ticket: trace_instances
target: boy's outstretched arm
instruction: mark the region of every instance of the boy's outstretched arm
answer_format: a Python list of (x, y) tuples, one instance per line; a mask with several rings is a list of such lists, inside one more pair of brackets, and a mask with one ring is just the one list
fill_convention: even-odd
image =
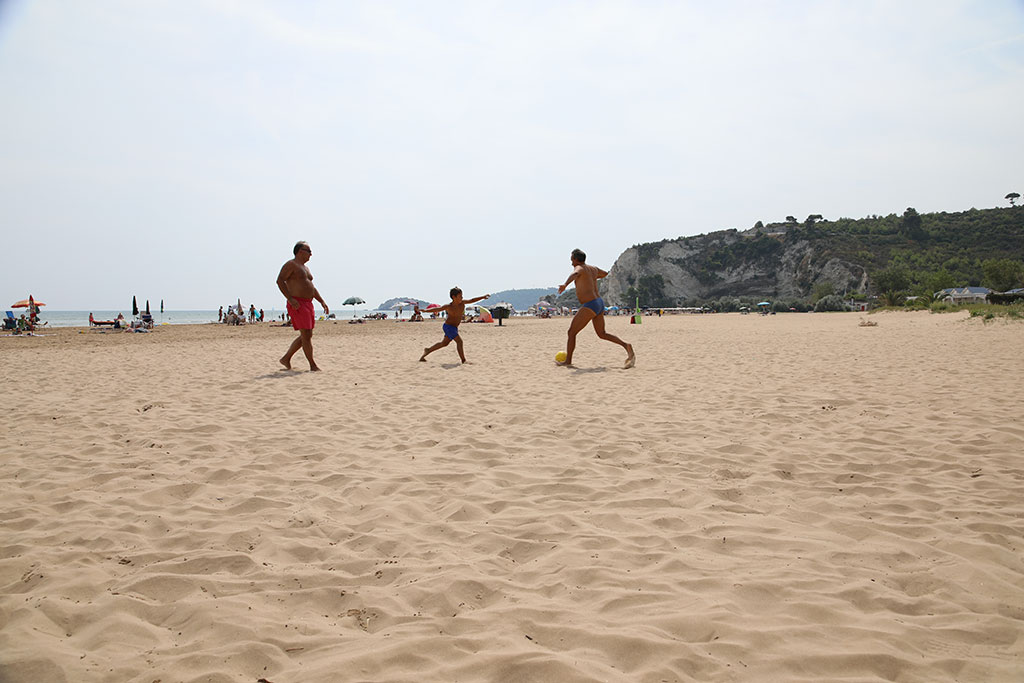
[(473, 298), (468, 300), (464, 300), (463, 304), (471, 304), (489, 298), (490, 294), (485, 294), (485, 295)]

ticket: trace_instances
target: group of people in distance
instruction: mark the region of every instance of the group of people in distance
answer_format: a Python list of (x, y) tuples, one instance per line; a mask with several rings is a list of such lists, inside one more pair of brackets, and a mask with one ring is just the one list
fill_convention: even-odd
[[(294, 258), (283, 264), (276, 282), (286, 300), (293, 327), (298, 333), (280, 362), (283, 367), (290, 370), (293, 356), (302, 349), (312, 371), (320, 371), (313, 358), (312, 335), (315, 319), (313, 300), (319, 302), (327, 316), (330, 309), (312, 282), (313, 277), (307, 265), (312, 255), (311, 247), (303, 240), (293, 247)], [(570, 325), (564, 359), (556, 361), (559, 365), (571, 367), (578, 333), (591, 323), (599, 338), (621, 345), (628, 354), (623, 368), (632, 368), (635, 364), (635, 355), (632, 345), (606, 331), (604, 315), (605, 308), (603, 300), (598, 294), (598, 280), (607, 276), (607, 272), (586, 263), (586, 254), (577, 248), (570, 253), (573, 271), (558, 289), (559, 295), (573, 282), (581, 305)], [(420, 361), (425, 362), (428, 355), (454, 342), (462, 364), (467, 362), (458, 328), (465, 315), (465, 306), (489, 298), (489, 294), (465, 300), (461, 288), (454, 287), (450, 290), (451, 302), (431, 311), (446, 314), (447, 318), (442, 327), (444, 338), (439, 342), (424, 349)]]
[[(228, 323), (234, 325), (244, 324), (246, 321), (246, 315), (240, 304), (238, 305), (229, 305), (227, 313), (223, 312), (225, 307), (221, 306), (218, 312), (218, 322)], [(263, 309), (258, 310), (251, 303), (248, 314), (248, 321), (250, 324), (264, 321), (264, 313)]]

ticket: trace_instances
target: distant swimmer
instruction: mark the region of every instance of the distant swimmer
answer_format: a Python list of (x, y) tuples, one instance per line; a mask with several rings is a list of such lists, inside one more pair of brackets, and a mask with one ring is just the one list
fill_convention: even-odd
[(465, 313), (465, 306), (489, 298), (489, 294), (467, 300), (463, 300), (463, 293), (460, 288), (454, 287), (450, 291), (451, 302), (438, 308), (432, 308), (430, 312), (439, 313), (444, 312), (448, 315), (443, 327), (444, 339), (431, 347), (424, 348), (420, 361), (425, 362), (427, 355), (450, 344), (454, 340), (462, 364), (467, 362), (463, 348), (463, 342), (458, 327), (462, 321)]
[(308, 361), (311, 371), (321, 370), (314, 361), (312, 343), (311, 339), (315, 320), (313, 300), (317, 300), (323, 308), (325, 315), (329, 314), (329, 308), (312, 282), (313, 277), (306, 264), (312, 256), (311, 248), (305, 241), (299, 241), (293, 248), (294, 258), (284, 264), (277, 279), (277, 285), (287, 300), (287, 311), (291, 318), (293, 329), (299, 332), (299, 336), (293, 341), (285, 355), (279, 361), (287, 369), (291, 370), (291, 358), (301, 347)]
[(635, 355), (632, 346), (619, 338), (605, 331), (604, 302), (598, 294), (597, 280), (606, 277), (608, 273), (596, 267), (586, 264), (586, 254), (577, 248), (571, 252), (571, 260), (573, 271), (564, 284), (559, 286), (558, 291), (560, 295), (571, 283), (575, 282), (576, 292), (581, 305), (570, 326), (564, 360), (556, 361), (559, 365), (571, 366), (578, 333), (592, 321), (594, 329), (599, 338), (619, 344), (627, 351), (627, 358), (624, 365), (625, 370), (635, 366)]

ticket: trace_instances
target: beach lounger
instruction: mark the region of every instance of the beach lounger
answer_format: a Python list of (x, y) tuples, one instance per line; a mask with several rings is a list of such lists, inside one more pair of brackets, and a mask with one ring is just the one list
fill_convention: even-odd
[(92, 313), (90, 313), (89, 320), (90, 326), (94, 326), (99, 327), (104, 326), (117, 327), (117, 320), (94, 320)]
[(6, 311), (6, 314), (3, 320), (4, 325), (3, 330), (17, 330), (17, 320), (12, 311)]

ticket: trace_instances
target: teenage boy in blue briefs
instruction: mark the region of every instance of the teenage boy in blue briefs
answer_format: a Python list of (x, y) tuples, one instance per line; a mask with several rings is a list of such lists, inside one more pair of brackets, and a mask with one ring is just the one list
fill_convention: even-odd
[(570, 284), (575, 282), (576, 292), (581, 305), (569, 328), (565, 360), (557, 363), (564, 366), (572, 366), (573, 355), (577, 334), (592, 321), (594, 329), (599, 338), (619, 344), (627, 351), (627, 358), (624, 365), (625, 370), (635, 366), (635, 355), (631, 345), (605, 331), (604, 302), (598, 294), (597, 280), (606, 277), (608, 273), (596, 267), (586, 264), (586, 254), (577, 248), (571, 252), (571, 261), (574, 271), (558, 289), (560, 295)]
[(423, 354), (419, 360), (426, 363), (426, 356), (435, 351), (448, 345), (454, 340), (462, 363), (467, 362), (463, 349), (463, 342), (457, 326), (462, 322), (465, 312), (465, 305), (474, 303), (489, 298), (489, 294), (464, 301), (462, 290), (456, 286), (450, 290), (451, 302), (431, 311), (437, 313), (446, 312), (447, 318), (443, 325), (444, 339), (431, 347), (424, 348)]

